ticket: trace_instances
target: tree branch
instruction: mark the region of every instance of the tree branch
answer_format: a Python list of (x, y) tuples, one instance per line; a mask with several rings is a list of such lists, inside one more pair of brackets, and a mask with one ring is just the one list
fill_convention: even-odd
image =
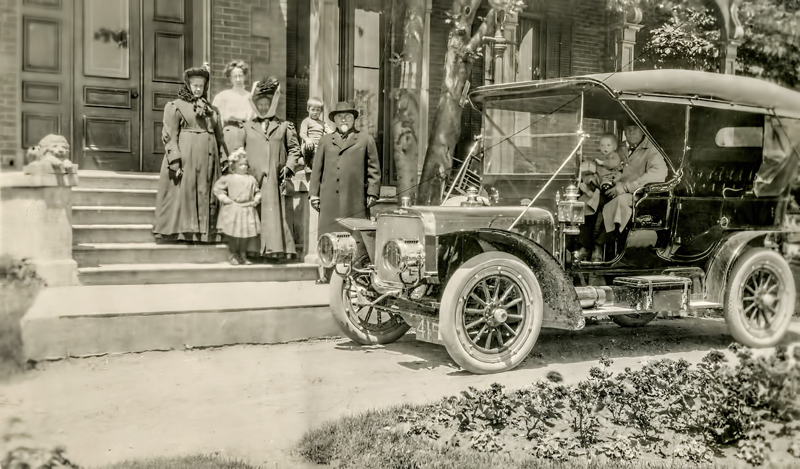
[(468, 54), (473, 54), (477, 52), (478, 48), (482, 47), (486, 43), (484, 37), (494, 35), (497, 25), (497, 16), (504, 13), (492, 7), (475, 34), (472, 37), (465, 47), (465, 52)]

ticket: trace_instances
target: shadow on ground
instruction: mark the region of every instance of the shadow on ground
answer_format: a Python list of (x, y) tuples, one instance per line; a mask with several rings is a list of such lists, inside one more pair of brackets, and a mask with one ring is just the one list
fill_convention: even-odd
[[(703, 351), (726, 348), (733, 340), (724, 321), (720, 319), (683, 318), (679, 319), (658, 319), (641, 328), (622, 328), (611, 322), (590, 323), (581, 331), (543, 329), (531, 353), (518, 369), (535, 369), (554, 364), (565, 364), (597, 360), (604, 356), (612, 358), (635, 357), (646, 357), (676, 353)], [(398, 364), (412, 370), (426, 370), (443, 366), (453, 369), (452, 375), (470, 375), (459, 368), (449, 356), (444, 346), (417, 341), (411, 333), (396, 342), (380, 346), (360, 346), (350, 341), (336, 344), (336, 350), (364, 353), (374, 353), (382, 350), (398, 353)], [(780, 344), (786, 345), (800, 341), (800, 321), (795, 320), (793, 329), (788, 332)]]

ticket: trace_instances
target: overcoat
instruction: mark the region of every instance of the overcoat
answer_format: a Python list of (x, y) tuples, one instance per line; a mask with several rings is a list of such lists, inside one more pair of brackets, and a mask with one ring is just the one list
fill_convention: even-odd
[(261, 223), (259, 247), (249, 246), (248, 251), (264, 254), (296, 254), (292, 229), (287, 219), (285, 200), (281, 186), (283, 181), (280, 177), (281, 169), (285, 166), (293, 173), (302, 168), (300, 162), (301, 150), (293, 123), (274, 117), (263, 121), (258, 119), (249, 121), (244, 124), (244, 146), (250, 167), (250, 174), (254, 176), (260, 187), (262, 197), (260, 207)]
[(604, 225), (607, 232), (612, 233), (618, 224), (620, 233), (624, 230), (632, 215), (633, 199), (633, 192), (649, 183), (665, 181), (669, 173), (664, 158), (647, 137), (645, 138), (627, 158), (622, 174), (617, 182), (624, 185), (628, 192), (618, 196), (608, 202), (603, 208)]
[[(215, 231), (217, 202), (213, 192), (213, 185), (221, 175), (221, 165), (227, 161), (227, 152), (224, 141), (219, 114), (216, 110), (205, 117), (198, 117), (191, 103), (181, 100), (168, 102), (164, 110), (162, 136), (165, 143), (165, 154), (160, 172), (153, 230), (157, 237), (206, 242), (220, 240)], [(179, 165), (183, 174), (178, 178), (170, 165)]]
[(339, 132), (322, 136), (320, 140), (315, 154), (309, 190), (309, 197), (320, 197), (320, 213), (318, 235), (341, 230), (337, 222), (338, 218), (354, 217), (359, 218), (368, 218), (367, 195), (379, 198), (381, 182), (380, 163), (376, 145), (372, 136), (367, 133), (354, 130), (343, 139)]

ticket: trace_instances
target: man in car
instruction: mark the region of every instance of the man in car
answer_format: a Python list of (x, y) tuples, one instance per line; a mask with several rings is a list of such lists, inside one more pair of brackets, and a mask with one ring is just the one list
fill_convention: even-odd
[[(622, 174), (616, 184), (605, 191), (605, 195), (610, 199), (603, 207), (599, 207), (595, 215), (587, 216), (584, 225), (581, 226), (579, 259), (588, 253), (588, 249), (592, 248), (591, 261), (596, 262), (603, 261), (603, 247), (615, 240), (617, 235), (624, 231), (632, 215), (633, 195), (635, 191), (649, 183), (666, 181), (668, 173), (666, 162), (661, 154), (634, 122), (625, 122), (624, 130), (628, 151)], [(597, 215), (602, 218), (602, 229), (596, 238), (593, 232)], [(596, 174), (587, 177), (587, 181), (599, 185)]]

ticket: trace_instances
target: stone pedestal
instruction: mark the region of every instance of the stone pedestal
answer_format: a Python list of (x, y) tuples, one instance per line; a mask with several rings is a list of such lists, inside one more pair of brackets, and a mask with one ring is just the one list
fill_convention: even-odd
[(636, 34), (642, 27), (642, 25), (625, 21), (616, 26), (616, 41), (615, 41), (617, 65), (615, 71), (634, 71)]
[(71, 221), (72, 201), (72, 186), (78, 186), (77, 168), (67, 174), (8, 172), (0, 172), (0, 254), (30, 260), (39, 275), (51, 286), (78, 285), (77, 272), (77, 265), (72, 256), (72, 226)]
[(292, 193), (291, 197), (287, 197), (287, 204), (291, 204), (292, 224), (298, 257), (308, 263), (316, 263), (317, 258), (316, 255), (318, 216), (317, 212), (311, 209), (309, 202), (309, 197), (308, 192), (311, 173), (311, 169), (306, 169), (294, 175), (292, 179)]

